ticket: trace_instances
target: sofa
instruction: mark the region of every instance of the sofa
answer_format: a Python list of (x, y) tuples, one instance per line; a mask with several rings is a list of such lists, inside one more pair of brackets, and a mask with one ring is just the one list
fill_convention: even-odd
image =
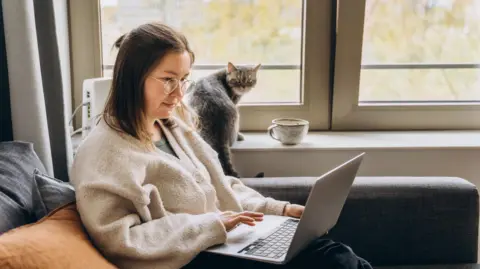
[[(325, 237), (348, 244), (359, 255), (370, 261), (375, 268), (422, 268), (471, 269), (476, 268), (477, 259), (479, 204), (476, 186), (461, 178), (445, 177), (357, 177), (336, 225)], [(0, 268), (116, 268), (105, 259), (91, 242), (82, 225), (75, 206), (74, 191), (68, 182), (63, 182), (48, 175), (33, 149), (33, 145), (26, 142), (1, 142), (0, 147), (0, 249)], [(275, 178), (242, 178), (244, 183), (265, 195), (299, 204), (305, 204), (310, 189), (315, 181), (315, 177), (279, 177)]]
[[(420, 268), (431, 269), (435, 268), (458, 269), (476, 268), (478, 242), (478, 193), (476, 187), (465, 179), (448, 177), (357, 177), (355, 181), (336, 225), (326, 237), (348, 244), (359, 255), (370, 261), (375, 268)], [(298, 177), (296, 178), (259, 178), (243, 179), (244, 183), (266, 195), (304, 205), (315, 177)]]

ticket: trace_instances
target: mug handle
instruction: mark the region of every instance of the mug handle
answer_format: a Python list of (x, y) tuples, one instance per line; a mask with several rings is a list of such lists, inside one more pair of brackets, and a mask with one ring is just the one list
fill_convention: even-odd
[(270, 137), (278, 141), (280, 141), (279, 138), (274, 135), (273, 130), (273, 129), (279, 125), (275, 124), (272, 124), (274, 125), (269, 126), (267, 130), (268, 130), (268, 135), (269, 133)]

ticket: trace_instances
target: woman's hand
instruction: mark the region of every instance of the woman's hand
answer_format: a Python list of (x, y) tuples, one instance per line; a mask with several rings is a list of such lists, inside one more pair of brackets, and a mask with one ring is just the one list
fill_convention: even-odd
[(287, 204), (284, 209), (283, 215), (285, 216), (297, 218), (300, 218), (304, 211), (304, 206), (296, 204)]
[(243, 223), (250, 226), (255, 226), (255, 222), (258, 221), (262, 221), (264, 213), (246, 211), (240, 212), (226, 211), (220, 213), (220, 218), (225, 227), (227, 231), (227, 232), (231, 230), (241, 223)]

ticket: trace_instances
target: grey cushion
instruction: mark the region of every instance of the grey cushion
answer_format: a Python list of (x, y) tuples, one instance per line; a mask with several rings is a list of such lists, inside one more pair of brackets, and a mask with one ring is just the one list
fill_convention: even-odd
[(31, 143), (16, 141), (0, 142), (0, 234), (17, 227), (23, 225), (36, 221), (36, 217), (32, 214), (33, 209), (32, 193), (36, 192), (36, 186), (32, 178), (32, 172), (36, 169), (42, 172), (46, 173), (45, 169), (35, 152)]
[(37, 186), (38, 192), (34, 192), (33, 196), (34, 208), (34, 213), (37, 219), (41, 219), (55, 209), (70, 202), (75, 201), (75, 192), (73, 187), (71, 184), (49, 176), (43, 173), (36, 168), (33, 174), (33, 178)]

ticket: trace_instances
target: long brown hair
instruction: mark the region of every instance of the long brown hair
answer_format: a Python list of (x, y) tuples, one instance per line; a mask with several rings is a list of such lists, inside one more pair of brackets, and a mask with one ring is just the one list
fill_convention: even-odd
[[(163, 58), (167, 53), (174, 52), (182, 53), (186, 51), (190, 54), (192, 65), (195, 59), (195, 56), (185, 36), (172, 28), (163, 24), (154, 22), (141, 25), (118, 38), (113, 46), (119, 49), (114, 65), (111, 88), (106, 103), (103, 115), (106, 122), (111, 128), (127, 133), (132, 136), (145, 142), (150, 141), (150, 137), (144, 125), (144, 86), (146, 77)], [(177, 114), (186, 120), (187, 124), (194, 122), (189, 119), (194, 118), (190, 109), (181, 101), (181, 105), (178, 109)], [(162, 121), (169, 127), (175, 126), (173, 119), (167, 119)]]

